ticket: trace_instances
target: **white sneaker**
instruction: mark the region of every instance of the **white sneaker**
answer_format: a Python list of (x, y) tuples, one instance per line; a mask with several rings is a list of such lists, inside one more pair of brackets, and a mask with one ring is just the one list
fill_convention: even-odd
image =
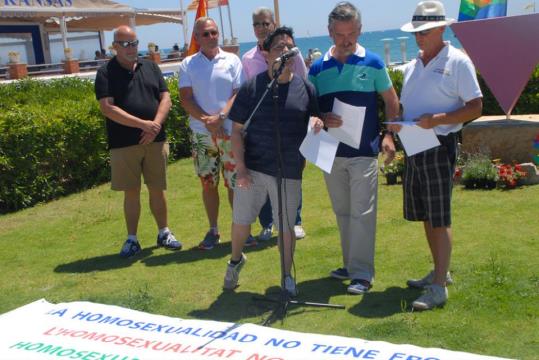
[(429, 310), (441, 306), (445, 304), (448, 298), (448, 294), (447, 287), (445, 287), (433, 284), (434, 285), (428, 285), (425, 289), (425, 293), (422, 295), (412, 303), (412, 307), (417, 310)]
[(285, 278), (285, 288), (291, 297), (294, 297), (298, 295), (298, 292), (295, 281), (293, 277), (289, 275), (288, 274)]
[[(427, 275), (420, 279), (411, 279), (407, 281), (407, 285), (410, 287), (422, 289), (426, 287), (427, 286), (431, 285), (434, 279), (434, 270), (430, 271)], [(449, 272), (448, 270), (446, 277), (446, 285), (450, 285), (454, 282), (453, 281)]]
[(224, 289), (231, 290), (235, 289), (238, 285), (239, 279), (239, 274), (247, 259), (247, 258), (243, 252), (239, 263), (235, 265), (231, 264), (228, 260), (224, 281), (224, 286), (223, 284)]
[(261, 241), (269, 241), (272, 237), (273, 236), (272, 227), (267, 227), (269, 228), (263, 228), (258, 236), (258, 240)]
[(306, 235), (306, 233), (302, 225), (295, 225), (294, 228), (295, 235), (296, 239), (301, 239), (305, 237)]

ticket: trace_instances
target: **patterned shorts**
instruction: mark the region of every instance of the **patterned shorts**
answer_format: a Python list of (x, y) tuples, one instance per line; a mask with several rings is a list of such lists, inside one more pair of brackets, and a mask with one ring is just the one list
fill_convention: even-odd
[(451, 198), (455, 165), (457, 154), (457, 138), (455, 133), (447, 136), (437, 136), (442, 145), (406, 158), (403, 179), (404, 199), (404, 218), (413, 221), (428, 221), (432, 227), (449, 227), (451, 223)]
[(235, 186), (236, 180), (235, 163), (231, 147), (231, 141), (230, 136), (226, 135), (225, 137), (219, 138), (210, 135), (193, 133), (191, 138), (192, 146), (192, 154), (196, 173), (199, 177), (204, 188), (218, 186), (219, 182), (220, 171), (223, 175), (226, 188), (233, 189)]

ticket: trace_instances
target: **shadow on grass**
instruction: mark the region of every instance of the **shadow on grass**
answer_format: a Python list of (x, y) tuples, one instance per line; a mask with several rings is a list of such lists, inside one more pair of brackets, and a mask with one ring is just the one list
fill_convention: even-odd
[(293, 316), (309, 312), (328, 311), (341, 311), (345, 309), (332, 308), (324, 305), (339, 305), (330, 303), (331, 298), (336, 295), (341, 295), (343, 291), (342, 284), (329, 277), (306, 281), (297, 284), (298, 296), (291, 299), (298, 303), (288, 303), (286, 306), (281, 296), (281, 290), (280, 286), (273, 286), (267, 289), (264, 297), (267, 300), (257, 301), (262, 304), (267, 304), (270, 312), (265, 321), (268, 326), (280, 321), (282, 322)]
[(229, 322), (237, 322), (243, 319), (248, 318), (257, 317), (262, 315), (272, 309), (265, 303), (260, 303), (253, 301), (253, 297), (260, 295), (258, 294), (247, 292), (223, 291), (207, 309), (192, 310), (189, 315), (199, 319), (204, 319)]
[[(231, 253), (231, 245), (228, 241), (227, 243), (218, 245), (211, 250), (201, 250), (197, 247), (193, 247), (185, 250), (168, 252), (164, 254), (146, 258), (141, 261), (147, 266), (163, 266), (168, 264), (187, 263), (208, 259), (217, 259), (228, 258)], [(276, 239), (275, 237), (268, 241), (260, 242), (259, 241), (257, 246), (244, 248), (244, 252), (247, 253), (263, 250), (270, 247), (276, 246)]]
[[(229, 242), (225, 244), (219, 245), (209, 251), (200, 250), (196, 247), (180, 251), (168, 251), (161, 249), (158, 251), (166, 251), (166, 253), (154, 256), (154, 251), (158, 249), (157, 246), (146, 247), (138, 254), (128, 259), (122, 258), (116, 253), (112, 254), (78, 260), (69, 263), (58, 265), (53, 271), (57, 273), (87, 273), (97, 271), (105, 271), (129, 267), (135, 262), (140, 261), (147, 266), (161, 266), (169, 264), (182, 263), (187, 263), (207, 259), (218, 259), (228, 257), (231, 251)], [(269, 241), (263, 242), (259, 242), (257, 246), (243, 249), (245, 253), (256, 251), (260, 251), (270, 247), (276, 246), (276, 238), (273, 238)]]
[(74, 262), (58, 265), (54, 270), (54, 272), (61, 273), (87, 273), (95, 271), (104, 271), (129, 267), (134, 263), (146, 257), (151, 256), (156, 248), (156, 246), (145, 248), (135, 256), (125, 259), (120, 257), (117, 253), (73, 261)]
[[(266, 289), (264, 294), (257, 294), (249, 292), (227, 291), (223, 291), (215, 301), (206, 309), (195, 310), (189, 313), (190, 316), (201, 319), (207, 319), (230, 322), (237, 322), (246, 318), (261, 317), (261, 323), (272, 315), (273, 310), (279, 310), (279, 304), (274, 301), (265, 301), (268, 300), (278, 300), (280, 296), (280, 283)], [(342, 294), (343, 288), (341, 284), (328, 277), (320, 279), (306, 281), (298, 284), (299, 295), (294, 300), (305, 302), (328, 303), (332, 296)], [(337, 309), (319, 308), (290, 304), (285, 317), (289, 317), (309, 311), (340, 311)], [(284, 320), (283, 316), (276, 311), (277, 315), (269, 323), (269, 325), (277, 321)], [(256, 300), (264, 297), (265, 300)]]
[(382, 318), (391, 316), (397, 313), (405, 312), (409, 311), (411, 303), (421, 294), (421, 290), (409, 288), (391, 287), (380, 292), (372, 291), (364, 295), (363, 294), (360, 302), (349, 309), (348, 310), (351, 314), (367, 318)]

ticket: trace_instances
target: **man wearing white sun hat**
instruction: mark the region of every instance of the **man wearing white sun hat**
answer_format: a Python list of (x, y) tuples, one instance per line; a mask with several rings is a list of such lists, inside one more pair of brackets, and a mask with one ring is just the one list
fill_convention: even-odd
[[(418, 57), (403, 67), (404, 77), (400, 101), (403, 108), (403, 121), (414, 121), (422, 128), (434, 130), (440, 141), (441, 145), (406, 158), (403, 180), (404, 202), (404, 218), (411, 221), (422, 221), (434, 263), (434, 269), (422, 279), (407, 281), (408, 286), (425, 289), (425, 293), (411, 304), (415, 310), (428, 310), (446, 303), (448, 295), (446, 286), (452, 282), (449, 271), (452, 242), (451, 225), (451, 203), (452, 181), (457, 153), (457, 141), (456, 134), (462, 127), (462, 123), (475, 119), (481, 115), (482, 107), (482, 94), (478, 84), (474, 67), (470, 59), (462, 52), (443, 40), (443, 34), (447, 26), (456, 20), (446, 18), (443, 4), (438, 1), (422, 1), (417, 6), (412, 21), (402, 26), (400, 30), (413, 33), (420, 51)], [(398, 132), (401, 126), (391, 125), (388, 129)]]

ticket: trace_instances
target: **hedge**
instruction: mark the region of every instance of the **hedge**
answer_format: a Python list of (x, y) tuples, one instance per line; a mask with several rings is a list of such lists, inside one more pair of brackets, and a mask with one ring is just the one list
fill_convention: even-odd
[[(24, 208), (103, 183), (109, 179), (109, 153), (106, 147), (105, 123), (95, 99), (92, 81), (75, 78), (66, 78), (52, 81), (24, 80), (0, 86), (0, 171), (0, 214)], [(168, 82), (173, 104), (166, 127), (171, 150), (171, 161), (190, 155), (189, 131), (186, 114), (179, 103), (176, 78), (168, 78)], [(512, 114), (539, 113), (539, 67), (537, 67)], [(480, 78), (484, 96), (484, 115), (503, 114), (491, 93)], [(402, 85), (402, 74), (391, 70), (390, 75), (398, 94)], [(379, 99), (379, 111), (383, 120), (383, 102)]]
[[(0, 178), (0, 213), (10, 212), (88, 188), (106, 181), (110, 178), (109, 155), (107, 148), (105, 122), (95, 98), (93, 82), (76, 78), (65, 78), (51, 81), (26, 80), (0, 86)], [(168, 83), (174, 103), (166, 126), (171, 148), (171, 161), (190, 154), (189, 135), (186, 116), (178, 101), (177, 79), (170, 79)]]

